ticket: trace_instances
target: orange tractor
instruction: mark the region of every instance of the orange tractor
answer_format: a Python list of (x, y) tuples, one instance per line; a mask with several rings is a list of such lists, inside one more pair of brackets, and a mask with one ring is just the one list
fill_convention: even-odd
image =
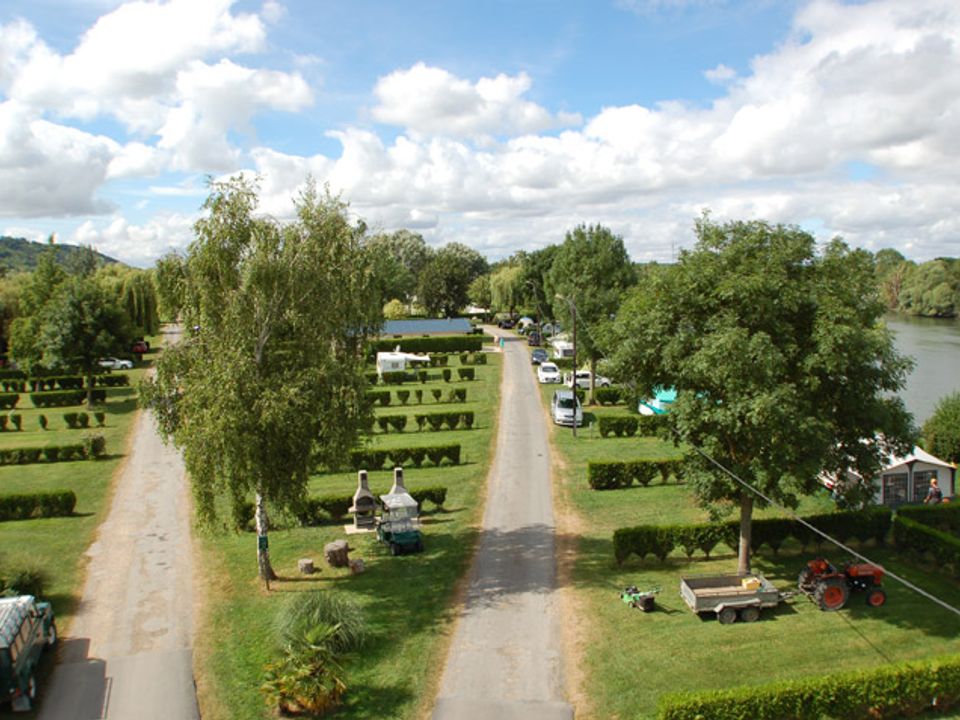
[(885, 572), (882, 566), (866, 563), (848, 563), (840, 570), (823, 558), (817, 558), (808, 562), (799, 577), (799, 589), (812, 597), (822, 610), (831, 611), (839, 610), (846, 604), (851, 592), (866, 592), (866, 603), (872, 607), (881, 607), (886, 601), (886, 593), (880, 585)]

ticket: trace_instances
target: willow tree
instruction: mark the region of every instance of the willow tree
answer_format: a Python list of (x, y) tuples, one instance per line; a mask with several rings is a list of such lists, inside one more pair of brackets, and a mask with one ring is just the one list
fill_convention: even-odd
[(378, 327), (380, 297), (370, 291), (373, 279), (364, 262), (363, 233), (349, 223), (345, 206), (335, 198), (318, 195), (312, 184), (297, 202), (297, 220), (285, 225), (256, 213), (257, 189), (242, 178), (214, 184), (205, 206), (208, 215), (195, 224), (196, 237), (183, 260), (181, 315), (186, 326), (194, 329), (159, 358), (155, 381), (144, 389), (144, 402), (155, 409), (161, 430), (182, 450), (201, 521), (215, 520), (220, 498), (230, 498), (237, 519), (247, 497), (254, 495), (259, 575), (266, 581), (275, 577), (269, 558), (267, 504), (276, 509), (295, 507), (304, 497), (309, 471), (318, 463), (342, 459), (355, 441), (364, 414), (364, 350), (368, 329)]
[[(904, 452), (913, 440), (912, 419), (894, 393), (902, 387), (911, 362), (899, 356), (881, 319), (885, 309), (878, 292), (872, 256), (864, 251), (852, 251), (837, 239), (818, 254), (813, 237), (799, 229), (760, 222), (713, 223), (706, 215), (697, 222), (698, 242), (693, 250), (683, 252), (676, 266), (651, 275), (631, 293), (618, 314), (614, 331), (608, 339), (616, 377), (639, 383), (641, 392), (652, 393), (656, 386), (676, 387), (678, 395), (667, 417), (675, 436), (709, 456), (693, 455), (684, 475), (703, 505), (740, 507), (739, 572), (749, 572), (753, 505), (764, 502), (750, 487), (778, 502), (794, 508), (802, 496), (816, 491), (821, 470), (840, 475), (850, 469), (865, 477), (875, 477), (887, 452)], [(713, 459), (748, 484), (742, 485), (714, 464)]]

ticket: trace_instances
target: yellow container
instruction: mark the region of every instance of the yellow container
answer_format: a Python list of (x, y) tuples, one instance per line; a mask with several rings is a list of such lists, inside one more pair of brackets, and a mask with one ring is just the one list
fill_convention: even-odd
[(741, 579), (741, 585), (743, 589), (750, 590), (755, 590), (760, 588), (761, 584), (759, 579), (755, 577), (746, 577)]

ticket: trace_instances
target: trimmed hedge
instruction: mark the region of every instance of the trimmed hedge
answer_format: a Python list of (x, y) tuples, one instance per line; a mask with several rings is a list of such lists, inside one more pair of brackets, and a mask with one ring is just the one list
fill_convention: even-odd
[(484, 339), (484, 335), (452, 335), (450, 336), (424, 337), (404, 337), (378, 340), (371, 343), (371, 357), (375, 356), (376, 352), (394, 350), (398, 345), (402, 352), (417, 353), (445, 353), (476, 352), (481, 351)]
[(632, 437), (636, 435), (640, 423), (638, 416), (623, 415), (625, 416), (602, 415), (598, 417), (598, 429), (602, 437), (606, 438), (612, 434), (618, 437)]
[(89, 460), (102, 458), (106, 453), (106, 443), (103, 435), (94, 435), (84, 439), (85, 442), (61, 445), (52, 445), (41, 448), (35, 447), (28, 447), (0, 449), (0, 465), (35, 464), (43, 461), (50, 462), (55, 462)]
[(4, 393), (0, 393), (0, 409), (9, 410), (15, 408), (19, 400), (19, 393), (6, 392)]
[(960, 654), (919, 661), (913, 661), (866, 670), (841, 672), (820, 678), (784, 681), (760, 686), (737, 688), (688, 694), (669, 694), (660, 698), (657, 718), (661, 720), (743, 720), (802, 720), (828, 717), (838, 720), (851, 720), (913, 717), (932, 710), (943, 711), (960, 705)]
[(389, 467), (404, 466), (411, 464), (415, 467), (421, 467), (425, 459), (429, 459), (432, 464), (439, 465), (446, 459), (451, 465), (460, 465), (461, 449), (460, 443), (436, 446), (409, 448), (397, 448), (386, 450), (357, 450), (351, 451), (349, 460), (351, 467), (355, 470), (365, 469), (370, 470), (378, 470), (384, 468), (389, 458)]
[[(298, 522), (304, 526), (317, 526), (329, 521), (340, 522), (347, 516), (353, 503), (353, 495), (329, 495), (308, 497), (296, 514)], [(442, 486), (433, 486), (420, 489), (409, 490), (409, 494), (416, 500), (421, 508), (425, 500), (429, 500), (437, 509), (441, 509), (446, 500), (447, 488)]]
[(0, 495), (0, 521), (21, 520), (36, 518), (63, 517), (72, 515), (77, 502), (75, 493), (71, 491), (56, 491), (30, 494)]
[[(35, 408), (61, 407), (84, 404), (86, 401), (87, 390), (63, 390), (47, 391), (39, 393), (31, 393), (29, 397)], [(95, 402), (106, 402), (106, 389), (94, 389), (92, 392), (92, 400)]]
[[(694, 525), (660, 526), (640, 526), (618, 529), (613, 534), (614, 556), (618, 564), (622, 564), (630, 555), (637, 555), (641, 560), (651, 554), (662, 561), (676, 548), (682, 548), (689, 559), (698, 549), (709, 559), (710, 552), (721, 542), (736, 553), (739, 541), (739, 519), (726, 522)], [(892, 510), (887, 507), (875, 507), (865, 510), (840, 512), (810, 516), (804, 519), (813, 526), (845, 543), (853, 538), (865, 543), (871, 539), (881, 544), (891, 529)], [(820, 545), (823, 538), (791, 518), (755, 518), (752, 522), (752, 548), (755, 552), (765, 545), (775, 553), (790, 536), (805, 546)]]
[(678, 483), (682, 481), (683, 459), (671, 458), (652, 458), (633, 461), (612, 461), (588, 463), (588, 482), (591, 488), (597, 490), (615, 489), (628, 487), (634, 482), (645, 487), (657, 477), (665, 484), (672, 474)]
[(457, 369), (458, 376), (460, 380), (473, 381), (475, 378), (475, 368), (471, 367), (462, 367)]
[(942, 531), (960, 535), (960, 502), (954, 502), (931, 505), (912, 505), (899, 507), (896, 514), (900, 517), (908, 518), (920, 523)]
[(391, 402), (391, 392), (388, 390), (379, 390), (375, 391), (367, 391), (367, 397), (371, 404), (378, 404), (382, 407), (390, 406)]
[(487, 356), (482, 352), (477, 352), (471, 353), (461, 352), (459, 355), (459, 360), (461, 365), (487, 365)]
[(596, 402), (601, 405), (617, 405), (625, 402), (624, 391), (618, 387), (596, 387), (595, 392)]
[(393, 372), (386, 372), (382, 373), (381, 379), (384, 384), (402, 384), (408, 380), (408, 374), (404, 371), (395, 371)]
[(893, 521), (893, 538), (896, 546), (920, 558), (933, 560), (940, 568), (951, 567), (954, 577), (960, 577), (960, 539), (953, 534), (938, 529), (909, 518), (898, 512)]

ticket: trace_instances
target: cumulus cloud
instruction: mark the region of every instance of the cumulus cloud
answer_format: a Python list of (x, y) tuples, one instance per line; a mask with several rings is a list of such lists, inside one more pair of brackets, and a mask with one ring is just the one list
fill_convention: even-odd
[(379, 79), (374, 89), (378, 103), (373, 109), (373, 117), (380, 122), (403, 127), (414, 133), (472, 137), (488, 135), (512, 135), (545, 130), (553, 127), (577, 124), (580, 120), (579, 115), (564, 113), (553, 115), (542, 107), (521, 97), (531, 88), (531, 79), (525, 72), (515, 76), (501, 74), (492, 78), (482, 77), (475, 83), (457, 77), (443, 69), (419, 63), (408, 69), (396, 71)]
[(158, 216), (141, 225), (132, 224), (119, 214), (104, 221), (84, 221), (68, 236), (60, 238), (62, 242), (91, 246), (98, 251), (133, 266), (148, 267), (159, 257), (171, 251), (184, 249), (193, 237), (193, 227), (198, 215), (168, 214)]

